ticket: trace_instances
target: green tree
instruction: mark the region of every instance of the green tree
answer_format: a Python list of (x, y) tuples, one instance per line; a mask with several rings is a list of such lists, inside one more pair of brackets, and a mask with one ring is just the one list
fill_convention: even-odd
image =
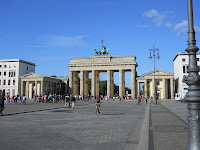
[(105, 81), (99, 81), (99, 94), (105, 96), (107, 92), (107, 80), (103, 80)]

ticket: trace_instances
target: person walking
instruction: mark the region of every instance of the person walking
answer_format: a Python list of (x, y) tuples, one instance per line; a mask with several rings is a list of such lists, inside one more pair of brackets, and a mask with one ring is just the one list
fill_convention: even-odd
[(71, 102), (72, 104), (72, 108), (74, 108), (75, 102), (75, 98), (73, 94), (72, 93)]
[(4, 102), (5, 98), (3, 92), (2, 92), (0, 96), (0, 112), (2, 116), (3, 113), (2, 112), (4, 108)]
[(26, 99), (25, 94), (22, 99), (23, 100), (23, 104), (26, 104)]
[(141, 96), (138, 96), (138, 101), (137, 105), (139, 105), (140, 104), (141, 106)]
[(9, 98), (8, 92), (5, 96), (5, 102), (6, 106), (8, 103), (8, 96)]
[(68, 94), (67, 95), (65, 98), (65, 107), (69, 108), (70, 106), (70, 101), (69, 103), (70, 99), (70, 98)]

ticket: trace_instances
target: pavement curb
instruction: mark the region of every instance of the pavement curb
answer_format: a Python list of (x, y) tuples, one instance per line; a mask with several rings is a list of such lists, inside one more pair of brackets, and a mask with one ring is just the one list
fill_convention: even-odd
[(137, 148), (137, 150), (149, 150), (149, 125), (150, 117), (149, 119), (150, 115), (150, 105), (149, 102), (147, 108), (146, 112), (145, 117), (142, 128), (140, 139), (139, 144)]

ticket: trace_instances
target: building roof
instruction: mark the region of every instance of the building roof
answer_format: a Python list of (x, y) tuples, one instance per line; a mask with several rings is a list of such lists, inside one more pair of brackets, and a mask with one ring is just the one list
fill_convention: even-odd
[[(179, 55), (188, 55), (188, 53), (184, 53), (178, 52), (174, 59), (173, 58), (173, 62)], [(200, 55), (200, 53), (197, 53), (197, 55)]]
[(20, 59), (4, 59), (0, 60), (0, 62), (20, 62), (25, 63), (31, 65), (36, 66), (35, 63), (33, 63)]

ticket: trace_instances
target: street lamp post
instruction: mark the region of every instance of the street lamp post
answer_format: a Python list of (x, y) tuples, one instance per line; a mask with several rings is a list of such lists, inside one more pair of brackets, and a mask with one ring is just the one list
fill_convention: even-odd
[(184, 82), (188, 85), (188, 92), (187, 92), (185, 100), (188, 104), (187, 109), (188, 107), (188, 118), (187, 116), (188, 124), (188, 144), (186, 150), (200, 150), (200, 77), (198, 73), (199, 72), (199, 68), (197, 65), (196, 52), (200, 49), (194, 45), (196, 45), (194, 26), (193, 21), (193, 5), (192, 0), (187, 0), (188, 14), (188, 48), (187, 46), (186, 51), (188, 54), (189, 58), (188, 73), (188, 77), (184, 76), (183, 81)]
[(154, 80), (153, 78), (154, 82), (154, 101), (156, 101), (156, 105), (157, 105), (156, 92), (156, 88), (155, 77), (155, 53), (157, 50), (157, 57), (156, 58), (159, 59), (160, 58), (159, 55), (159, 49), (154, 48), (154, 47), (153, 45), (153, 49), (149, 49), (150, 53), (150, 55), (149, 59), (151, 60), (152, 59), (151, 52), (152, 51), (153, 52), (154, 64)]

